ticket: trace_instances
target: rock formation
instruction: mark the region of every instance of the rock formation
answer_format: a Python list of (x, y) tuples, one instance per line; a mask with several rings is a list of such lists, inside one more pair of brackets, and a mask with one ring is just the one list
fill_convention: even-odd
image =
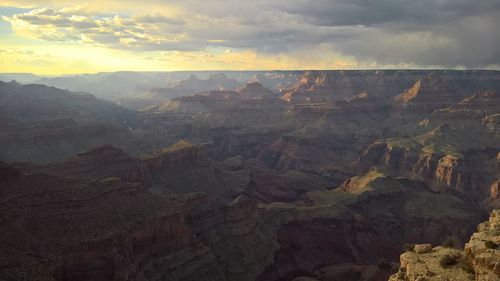
[(152, 88), (141, 94), (133, 97), (125, 98), (120, 98), (120, 103), (125, 106), (132, 108), (143, 108), (167, 101), (174, 98), (193, 95), (200, 92), (211, 90), (233, 90), (241, 86), (241, 82), (234, 79), (228, 78), (222, 73), (209, 75), (208, 79), (198, 79), (196, 75), (191, 74), (189, 78), (184, 80), (179, 81), (170, 87)]
[(434, 248), (430, 247), (423, 251), (417, 251), (422, 245), (415, 245), (414, 250), (406, 252), (400, 256), (401, 264), (398, 273), (394, 274), (388, 281), (404, 280), (408, 281), (425, 280), (452, 280), (465, 281), (469, 280), (484, 281), (500, 280), (500, 210), (493, 210), (488, 221), (480, 224), (477, 230), (471, 237), (464, 250), (453, 248), (448, 248), (439, 246)]
[(48, 165), (42, 165), (29, 167), (31, 173), (41, 173), (64, 177), (102, 179), (112, 177), (116, 177), (128, 182), (142, 183), (145, 186), (149, 186), (151, 181), (151, 174), (146, 165), (139, 160), (132, 157), (122, 150), (109, 145), (101, 145), (75, 155), (66, 159), (62, 162)]
[(2, 183), (0, 191), (2, 206), (0, 213), (1, 268), (0, 279), (5, 280), (155, 280), (162, 278), (173, 280), (198, 280), (202, 275), (216, 281), (225, 279), (208, 249), (201, 244), (187, 225), (185, 219), (190, 207), (200, 199), (195, 196), (159, 196), (149, 193), (146, 188), (140, 184), (123, 182), (117, 178), (107, 178), (99, 180), (72, 179), (40, 174), (16, 174), (4, 171), (9, 167), (2, 167), (2, 174), (7, 173), (12, 175)]
[(2, 117), (0, 136), (0, 159), (4, 161), (27, 161), (37, 163), (45, 163), (61, 160), (75, 153), (102, 144), (111, 143), (122, 148), (135, 138), (128, 128), (137, 124), (138, 118), (135, 113), (108, 102), (102, 101), (87, 93), (73, 93), (42, 85), (22, 85), (14, 82), (8, 83), (0, 82), (0, 110)]
[(477, 232), (473, 234), (469, 242), (465, 246), (465, 253), (472, 265), (476, 274), (476, 280), (483, 280), (488, 281), (498, 279), (500, 275), (500, 210), (494, 210), (491, 214), (489, 220), (479, 225)]
[[(405, 269), (394, 276), (413, 280), (423, 274), (434, 280), (448, 271), (465, 272), (460, 266), (452, 265), (446, 269), (439, 266), (440, 257), (450, 255), (449, 262), (458, 254), (475, 267), (478, 279), (495, 274), (494, 255), (496, 223), (483, 224), (467, 245), (465, 251), (443, 247), (431, 248), (451, 239), (458, 246), (463, 246), (488, 212), (499, 205), (500, 153), (499, 99), (500, 75), (498, 71), (367, 70), (363, 71), (252, 72), (217, 75), (205, 80), (211, 73), (191, 73), (203, 78), (189, 77), (190, 73), (171, 73), (167, 80), (179, 82), (169, 86), (159, 104), (156, 95), (141, 97), (150, 107), (134, 112), (82, 93), (73, 93), (39, 85), (0, 84), (0, 161), (0, 183), (0, 280), (260, 280), (330, 280), (379, 281), (388, 279), (405, 243), (417, 244), (413, 252), (407, 252), (400, 258)], [(172, 89), (178, 89), (183, 95), (164, 102)], [(235, 81), (231, 87), (208, 81)], [(133, 74), (121, 73), (122, 78)]]

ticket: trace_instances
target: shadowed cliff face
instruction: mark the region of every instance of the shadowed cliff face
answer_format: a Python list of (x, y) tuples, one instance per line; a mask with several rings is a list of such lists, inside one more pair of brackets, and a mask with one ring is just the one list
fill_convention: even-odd
[(93, 95), (86, 93), (73, 93), (55, 88), (36, 84), (22, 85), (15, 82), (7, 83), (0, 82), (0, 144), (2, 148), (0, 152), (0, 159), (7, 161), (25, 161), (37, 163), (45, 163), (61, 160), (71, 155), (94, 146), (109, 143), (123, 147), (126, 143), (135, 138), (128, 128), (137, 125), (138, 117), (136, 113), (122, 108), (114, 104), (96, 99)]
[(79, 153), (60, 162), (49, 165), (37, 165), (26, 167), (32, 173), (41, 173), (64, 177), (70, 177), (96, 179), (101, 179), (111, 177), (117, 177), (125, 181), (139, 183), (149, 187), (151, 180), (151, 174), (147, 169), (146, 165), (139, 160), (132, 157), (122, 150), (109, 145), (102, 145), (92, 148), (91, 150)]
[[(7, 280), (153, 280), (160, 278), (197, 280), (198, 276), (208, 275), (220, 280), (224, 278), (209, 251), (196, 238), (185, 222), (185, 217), (190, 207), (198, 200), (196, 196), (186, 196), (172, 197), (153, 195), (141, 184), (124, 182), (116, 178), (93, 180), (60, 177), (40, 174), (24, 174), (18, 173), (4, 181), (1, 188), (2, 208), (1, 214), (2, 268), (1, 276)], [(199, 261), (195, 267), (186, 272), (185, 267), (195, 261)], [(2, 167), (2, 171), (12, 168)]]
[[(489, 209), (498, 207), (499, 155), (500, 74), (495, 71), (313, 71), (300, 74), (294, 73), (259, 82), (255, 78), (272, 77), (258, 74), (248, 83), (222, 89), (204, 89), (205, 80), (191, 78), (171, 88), (196, 89), (199, 93), (174, 98), (137, 112), (131, 112), (87, 94), (76, 94), (39, 85), (0, 84), (0, 145), (0, 180), (0, 277), (7, 280), (206, 280), (387, 280), (391, 270), (378, 265), (382, 258), (396, 263), (404, 243), (430, 243), (437, 245), (450, 238), (462, 246)], [(225, 77), (211, 77), (229, 83)], [(263, 85), (275, 85), (271, 91)]]
[[(318, 186), (309, 190), (293, 189), (293, 185), (306, 186), (308, 182), (297, 174), (277, 174), (253, 162), (246, 163), (241, 159), (229, 159), (221, 163), (207, 161), (200, 148), (186, 142), (181, 142), (138, 160), (113, 147), (99, 147), (77, 155), (61, 163), (44, 166), (22, 165), (17, 169), (7, 165), (2, 166), (3, 181), (1, 194), (5, 201), (0, 228), (7, 230), (1, 237), (8, 259), (2, 262), (8, 276), (19, 274), (34, 276), (42, 274), (57, 280), (154, 280), (160, 275), (174, 280), (194, 280), (203, 275), (212, 280), (253, 280), (258, 277), (262, 280), (284, 280), (304, 274), (314, 276), (318, 267), (328, 265), (353, 264), (337, 274), (359, 270), (355, 264), (376, 264), (380, 258), (396, 258), (404, 241), (425, 241), (440, 242), (442, 235), (459, 239), (470, 231), (469, 222), (479, 220), (469, 202), (450, 195), (435, 194), (422, 183), (400, 180), (371, 174), (346, 182), (342, 190), (331, 190)], [(181, 193), (186, 195), (154, 195), (141, 182), (145, 180), (155, 192)], [(238, 187), (232, 190), (233, 200), (219, 188)], [(260, 178), (268, 172), (277, 179)], [(112, 159), (120, 166), (104, 165)], [(30, 262), (20, 265), (12, 261), (25, 260)], [(281, 188), (281, 194), (269, 189)], [(197, 189), (207, 194), (193, 193)], [(273, 201), (291, 202), (278, 204)], [(385, 274), (376, 270), (374, 274)]]

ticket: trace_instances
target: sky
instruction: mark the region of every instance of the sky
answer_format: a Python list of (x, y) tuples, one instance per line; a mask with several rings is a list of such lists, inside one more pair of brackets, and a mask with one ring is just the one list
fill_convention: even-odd
[(0, 72), (29, 72), (42, 75), (54, 75), (126, 70), (143, 71), (205, 70), (342, 69), (417, 68), (500, 69), (500, 0), (252, 0), (144, 0), (140, 1), (124, 0), (93, 1), (57, 0), (38, 1), (20, 0), (1, 0), (0, 5)]

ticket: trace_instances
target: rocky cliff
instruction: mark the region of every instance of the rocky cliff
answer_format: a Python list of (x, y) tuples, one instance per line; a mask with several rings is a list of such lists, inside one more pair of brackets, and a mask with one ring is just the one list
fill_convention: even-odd
[(96, 99), (93, 95), (86, 93), (74, 93), (55, 88), (42, 85), (22, 85), (14, 82), (8, 83), (0, 82), (0, 106), (1, 116), (0, 145), (4, 148), (0, 150), (0, 159), (4, 161), (27, 161), (37, 163), (45, 163), (59, 161), (71, 155), (94, 146), (110, 143), (120, 147), (125, 147), (134, 137), (129, 128), (137, 125), (138, 118), (136, 113), (120, 107), (112, 103)]
[(459, 92), (454, 83), (450, 83), (447, 79), (443, 79), (440, 75), (430, 75), (421, 79), (420, 79), (411, 87), (392, 99), (393, 111), (404, 114), (431, 114), (434, 110), (445, 107), (458, 102), (463, 98), (464, 93)]
[(159, 106), (149, 108), (147, 112), (154, 112), (158, 113), (171, 112), (194, 114), (196, 120), (197, 126), (212, 127), (250, 127), (261, 124), (270, 124), (282, 121), (284, 106), (283, 102), (275, 94), (258, 82), (251, 82), (236, 90), (215, 90), (199, 93), (195, 95), (176, 98)]
[(188, 79), (181, 80), (168, 87), (156, 87), (148, 89), (133, 97), (122, 98), (119, 100), (121, 104), (127, 107), (139, 109), (165, 102), (171, 99), (174, 99), (180, 97), (193, 95), (197, 93), (212, 90), (233, 90), (241, 86), (242, 82), (226, 77), (226, 75), (222, 73), (215, 74), (211, 74), (207, 79), (199, 79), (195, 74), (191, 74)]
[(222, 197), (231, 197), (232, 193), (230, 190), (224, 190), (224, 185), (220, 183), (215, 173), (215, 168), (211, 165), (206, 156), (204, 150), (200, 147), (186, 141), (178, 141), (175, 145), (155, 151), (152, 155), (142, 155), (141, 159), (145, 164), (150, 173), (153, 180), (153, 188), (166, 192), (186, 193), (193, 192), (206, 192), (220, 195)]
[(70, 157), (61, 162), (47, 165), (29, 166), (30, 173), (41, 173), (64, 177), (99, 179), (111, 177), (118, 177), (124, 181), (131, 182), (140, 183), (145, 186), (149, 186), (151, 182), (151, 175), (146, 165), (139, 160), (130, 156), (121, 149), (108, 145), (100, 145)]
[(491, 281), (500, 280), (500, 210), (493, 210), (488, 221), (480, 224), (477, 230), (471, 237), (464, 250), (454, 248), (438, 247), (432, 248), (431, 244), (419, 245), (415, 245), (412, 251), (406, 252), (400, 256), (401, 266), (398, 273), (391, 276), (390, 281), (404, 280), (408, 281), (425, 280), (451, 280), (464, 281), (468, 280), (485, 281)]
[(0, 279), (6, 280), (199, 280), (201, 276), (215, 280), (224, 280), (224, 276), (208, 249), (195, 237), (185, 220), (190, 208), (200, 199), (196, 196), (185, 196), (167, 197), (150, 194), (142, 184), (124, 182), (116, 178), (107, 178), (99, 180), (72, 179), (40, 174), (28, 174), (12, 173), (12, 168), (2, 167), (2, 173), (11, 175), (8, 179), (3, 181), (0, 190), (1, 205), (0, 216), (1, 265)]
[(344, 99), (350, 96), (354, 96), (362, 92), (366, 91), (371, 95), (381, 95), (386, 97), (402, 91), (409, 86), (416, 80), (424, 76), (425, 72), (415, 71), (382, 71), (378, 70), (376, 71), (307, 71), (296, 84), (282, 91), (282, 98), (291, 103), (316, 103), (340, 100)]
[[(362, 154), (359, 161), (361, 169), (368, 169), (373, 166), (380, 166), (388, 173), (392, 175), (398, 175), (425, 181), (438, 190), (445, 188), (450, 188), (467, 194), (478, 202), (489, 197), (490, 186), (498, 177), (498, 170), (495, 160), (497, 151), (492, 143), (491, 148), (486, 148), (464, 152), (458, 152), (452, 148), (452, 140), (426, 140), (431, 136), (427, 134), (414, 140), (392, 140), (385, 142), (380, 142), (369, 146)], [(472, 143), (474, 136), (463, 136), (462, 141), (469, 138)], [(439, 128), (434, 134), (440, 135)]]

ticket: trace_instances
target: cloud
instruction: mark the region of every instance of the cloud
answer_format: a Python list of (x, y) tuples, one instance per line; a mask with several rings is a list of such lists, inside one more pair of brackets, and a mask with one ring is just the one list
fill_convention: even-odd
[(500, 63), (500, 37), (496, 29), (500, 26), (500, 0), (313, 0), (255, 0), (251, 1), (225, 0), (198, 1), (194, 0), (174, 1), (143, 0), (143, 4), (159, 11), (175, 10), (175, 14), (168, 15), (157, 12), (150, 14), (134, 14), (134, 10), (103, 14), (88, 9), (48, 8), (44, 7), (2, 18), (11, 24), (16, 34), (52, 41), (68, 41), (109, 48), (134, 51), (167, 51), (198, 52), (218, 48), (236, 53), (244, 51), (251, 51), (266, 57), (298, 56), (298, 60), (310, 57), (308, 53), (320, 46), (324, 53), (340, 61), (357, 61), (357, 65), (409, 65), (419, 67), (497, 67)]
[(315, 24), (331, 26), (348, 25), (361, 25), (366, 26), (400, 24), (407, 25), (422, 24), (426, 25), (439, 23), (443, 23), (470, 16), (481, 16), (500, 9), (500, 2), (495, 0), (478, 0), (474, 1), (462, 0), (419, 0), (415, 1), (387, 0), (323, 0), (309, 1), (301, 0), (296, 2), (296, 5), (291, 5), (285, 9), (289, 13), (300, 16), (302, 18)]
[(130, 17), (123, 17), (119, 15), (107, 16), (91, 15), (82, 10), (68, 9), (58, 9), (40, 8), (24, 13), (1, 17), (11, 24), (14, 31), (19, 34), (50, 41), (73, 41), (88, 45), (104, 46), (114, 48), (159, 49), (176, 49), (180, 50), (193, 49), (199, 47), (185, 43), (187, 35), (182, 32), (181, 26), (185, 23), (182, 18), (169, 18), (159, 14), (147, 15), (141, 15)]
[(161, 23), (173, 25), (183, 25), (185, 22), (185, 20), (181, 18), (172, 18), (166, 17), (160, 14), (150, 14), (146, 15), (142, 15), (134, 18), (138, 21), (144, 23), (150, 23), (152, 24)]

